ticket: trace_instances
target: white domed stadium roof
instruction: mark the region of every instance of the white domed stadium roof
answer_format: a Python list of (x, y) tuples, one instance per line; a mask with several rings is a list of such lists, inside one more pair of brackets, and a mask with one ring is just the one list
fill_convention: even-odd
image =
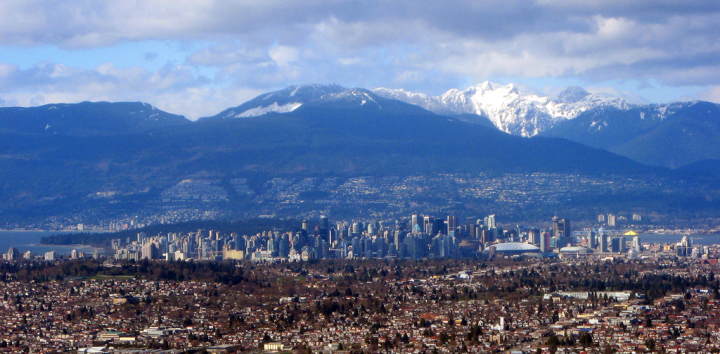
[(503, 243), (492, 245), (495, 249), (496, 252), (539, 252), (540, 248), (531, 244), (514, 242), (509, 242), (507, 243)]

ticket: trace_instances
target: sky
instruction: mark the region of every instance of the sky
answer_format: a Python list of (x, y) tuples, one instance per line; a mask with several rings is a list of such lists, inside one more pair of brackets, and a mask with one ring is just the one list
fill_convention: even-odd
[(516, 84), (534, 93), (552, 96), (568, 86), (581, 86), (591, 92), (620, 96), (632, 103), (662, 103), (683, 100), (720, 101), (720, 1), (549, 0), (457, 1), (395, 0), (362, 1), (338, 0), (273, 0), (251, 1), (175, 0), (171, 1), (5, 0), (0, 2), (0, 106), (30, 106), (87, 101), (144, 101), (171, 113), (181, 114), (191, 119), (214, 115), (226, 108), (236, 106), (260, 94), (296, 84), (329, 83), (372, 89), (379, 87), (396, 88), (436, 95), (453, 88), (462, 89), (487, 81)]

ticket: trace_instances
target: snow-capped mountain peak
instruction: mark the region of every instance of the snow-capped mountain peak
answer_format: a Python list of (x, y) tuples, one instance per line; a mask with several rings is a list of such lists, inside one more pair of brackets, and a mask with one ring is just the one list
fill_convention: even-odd
[(498, 129), (512, 134), (530, 137), (550, 128), (561, 121), (574, 118), (580, 113), (593, 108), (605, 106), (612, 106), (625, 109), (629, 107), (626, 102), (618, 98), (610, 98), (590, 93), (579, 87), (571, 87), (565, 90), (555, 99), (522, 91), (514, 84), (504, 85), (487, 81), (464, 90), (452, 89), (439, 96), (431, 96), (419, 93), (414, 93), (399, 89), (378, 88), (373, 92), (382, 97), (395, 99), (416, 105), (439, 114), (451, 115), (470, 114), (477, 114), (489, 118)]
[(322, 84), (305, 84), (303, 85), (293, 85), (281, 90), (275, 91), (261, 95), (239, 106), (227, 109), (212, 118), (222, 118), (220, 119), (254, 117), (270, 113), (285, 113), (293, 111), (306, 103), (328, 94), (338, 93), (347, 89), (337, 84), (324, 85)]

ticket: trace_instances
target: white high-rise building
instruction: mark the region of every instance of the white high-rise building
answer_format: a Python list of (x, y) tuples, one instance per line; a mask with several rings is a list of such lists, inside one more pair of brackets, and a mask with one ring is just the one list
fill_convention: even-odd
[(642, 246), (639, 239), (639, 235), (635, 235), (634, 237), (633, 235), (632, 247), (636, 252), (640, 253), (642, 250)]
[(612, 214), (608, 214), (607, 219), (607, 224), (612, 227), (616, 226), (616, 216)]
[(57, 256), (55, 251), (50, 251), (45, 253), (44, 258), (47, 261), (52, 261), (56, 260)]
[(495, 214), (491, 214), (493, 215), (490, 215), (484, 219), (484, 222), (487, 229), (491, 229), (496, 227)]

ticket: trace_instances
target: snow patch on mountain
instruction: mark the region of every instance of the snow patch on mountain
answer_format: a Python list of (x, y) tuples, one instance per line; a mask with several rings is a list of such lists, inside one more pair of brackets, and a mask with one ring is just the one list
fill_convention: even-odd
[(534, 136), (552, 127), (561, 121), (574, 118), (582, 112), (599, 107), (615, 107), (621, 109), (629, 109), (630, 105), (620, 98), (608, 97), (590, 93), (579, 87), (571, 87), (565, 90), (555, 99), (521, 91), (513, 84), (503, 85), (487, 81), (462, 91), (457, 89), (452, 89), (439, 96), (431, 96), (420, 93), (414, 93), (399, 89), (378, 88), (373, 92), (381, 97), (393, 99), (416, 105), (438, 114), (452, 115), (467, 114), (477, 114), (489, 118), (497, 128), (510, 134), (528, 137)]
[(277, 101), (272, 103), (272, 104), (267, 106), (261, 107), (255, 107), (247, 110), (239, 114), (234, 115), (231, 117), (238, 118), (254, 117), (274, 112), (277, 113), (286, 113), (291, 112), (300, 107), (302, 103), (295, 102), (282, 105), (278, 105)]

